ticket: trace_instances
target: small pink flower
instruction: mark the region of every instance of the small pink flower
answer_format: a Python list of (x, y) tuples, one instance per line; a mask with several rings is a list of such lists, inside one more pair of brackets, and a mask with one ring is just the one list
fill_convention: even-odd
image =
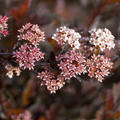
[(8, 24), (7, 26), (8, 17), (4, 16), (5, 17), (0, 16), (0, 33), (4, 35), (5, 36), (9, 35), (8, 34), (7, 28)]
[(24, 24), (26, 25), (24, 26), (19, 30), (18, 30), (20, 34), (19, 36), (18, 34), (18, 40), (27, 40), (28, 41), (35, 46), (37, 46), (39, 43), (40, 42), (45, 40), (45, 35), (43, 31), (41, 31), (40, 27), (38, 25), (34, 25), (30, 23), (26, 23), (28, 24)]
[(61, 89), (64, 85), (65, 83), (63, 77), (59, 76), (61, 75), (56, 76), (53, 72), (47, 70), (44, 72), (38, 73), (38, 76), (37, 77), (41, 79), (42, 83), (41, 81), (41, 86), (45, 85), (46, 87), (47, 85), (47, 89), (52, 93), (56, 93), (57, 90)]
[(112, 68), (113, 63), (109, 61), (111, 60), (110, 59), (106, 57), (105, 57), (102, 55), (96, 55), (94, 54), (91, 58), (87, 60), (86, 65), (88, 69), (88, 77), (89, 75), (92, 79), (93, 77), (98, 79), (98, 81), (102, 82), (102, 81), (106, 75), (107, 76), (108, 76), (110, 72), (109, 72)]
[(57, 57), (57, 61), (61, 62), (58, 64), (58, 65), (61, 70), (61, 75), (64, 76), (65, 79), (69, 79), (73, 77), (76, 77), (76, 75), (81, 75), (81, 74), (86, 72), (86, 68), (84, 64), (85, 62), (85, 60), (83, 56), (80, 52), (73, 50), (71, 50), (69, 51), (64, 54), (60, 55)]
[(19, 48), (20, 49), (14, 52), (13, 52), (15, 59), (16, 57), (17, 62), (19, 62), (19, 66), (24, 68), (24, 69), (28, 68), (29, 70), (34, 69), (35, 63), (35, 62), (40, 60), (44, 58), (44, 54), (41, 52), (39, 48), (33, 47), (31, 46), (33, 45), (24, 44)]

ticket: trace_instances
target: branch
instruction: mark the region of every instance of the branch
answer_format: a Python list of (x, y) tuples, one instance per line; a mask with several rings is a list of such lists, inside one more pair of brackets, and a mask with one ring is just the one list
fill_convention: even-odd
[(5, 53), (0, 53), (0, 55), (14, 55), (11, 53), (7, 52)]

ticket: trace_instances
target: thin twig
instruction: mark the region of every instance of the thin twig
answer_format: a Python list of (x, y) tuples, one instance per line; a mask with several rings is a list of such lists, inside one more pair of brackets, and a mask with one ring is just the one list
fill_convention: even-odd
[(7, 52), (5, 53), (0, 53), (0, 55), (14, 55), (11, 53)]

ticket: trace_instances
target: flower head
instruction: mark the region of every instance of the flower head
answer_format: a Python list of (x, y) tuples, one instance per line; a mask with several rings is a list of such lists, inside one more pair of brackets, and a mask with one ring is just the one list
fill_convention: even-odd
[(4, 35), (4, 36), (8, 35), (7, 26), (8, 17), (4, 16), (5, 17), (0, 16), (0, 33)]
[(114, 37), (110, 31), (106, 28), (102, 29), (95, 29), (97, 28), (90, 30), (91, 37), (90, 38), (90, 43), (96, 46), (97, 47), (99, 47), (101, 51), (104, 51), (106, 47), (107, 48), (109, 49), (109, 50), (115, 47), (114, 38)]
[(65, 79), (69, 79), (73, 77), (76, 77), (76, 75), (81, 75), (81, 74), (86, 72), (86, 69), (84, 64), (85, 62), (85, 60), (83, 56), (80, 52), (73, 50), (71, 50), (69, 51), (64, 54), (60, 55), (57, 57), (57, 61), (61, 62), (58, 64), (58, 65), (61, 70), (61, 75), (64, 76)]
[(7, 71), (6, 75), (10, 78), (13, 78), (14, 72), (16, 76), (20, 76), (21, 71), (19, 67), (13, 67), (13, 66), (9, 64), (8, 63), (5, 67)]
[(53, 72), (46, 70), (46, 71), (39, 73), (38, 72), (38, 76), (36, 76), (42, 80), (41, 85), (42, 87), (43, 85), (47, 86), (47, 89), (52, 93), (56, 93), (56, 91), (62, 88), (65, 83), (63, 77), (59, 76), (61, 75), (56, 76)]
[(110, 59), (106, 57), (105, 57), (102, 55), (95, 55), (95, 54), (91, 57), (92, 58), (87, 60), (86, 65), (88, 69), (88, 77), (89, 75), (92, 79), (93, 77), (98, 79), (98, 81), (102, 82), (102, 80), (103, 80), (106, 75), (107, 77), (110, 72), (108, 71), (112, 69), (112, 67), (113, 63), (109, 61), (111, 60)]
[(20, 50), (18, 50), (14, 52), (13, 51), (14, 56), (19, 63), (19, 66), (24, 68), (24, 69), (28, 68), (29, 70), (34, 69), (35, 63), (37, 61), (42, 60), (40, 59), (44, 58), (44, 54), (40, 51), (40, 49), (36, 47), (32, 47), (32, 45), (24, 44), (18, 49)]
[(32, 117), (30, 112), (26, 110), (25, 112), (21, 113), (17, 116), (16, 115), (12, 116), (13, 120), (31, 120), (31, 116)]
[(34, 25), (30, 23), (28, 23), (24, 26), (19, 30), (18, 30), (20, 34), (19, 36), (18, 34), (18, 40), (27, 40), (28, 41), (35, 46), (37, 46), (39, 43), (40, 42), (45, 40), (45, 35), (43, 31), (41, 31), (40, 27), (38, 25)]
[(57, 41), (59, 45), (63, 46), (67, 43), (74, 49), (79, 49), (80, 45), (79, 38), (80, 40), (81, 36), (78, 32), (75, 32), (75, 30), (65, 27), (67, 26), (63, 26), (61, 27), (56, 29), (56, 33), (54, 35), (53, 33), (52, 39), (56, 40)]

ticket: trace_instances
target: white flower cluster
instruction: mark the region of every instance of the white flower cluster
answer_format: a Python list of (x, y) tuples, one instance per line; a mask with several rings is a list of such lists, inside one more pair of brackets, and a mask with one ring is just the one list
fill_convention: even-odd
[(75, 30), (65, 27), (67, 26), (63, 26), (61, 27), (56, 29), (56, 33), (54, 35), (53, 33), (52, 39), (53, 39), (57, 41), (59, 45), (63, 46), (67, 43), (74, 49), (79, 49), (80, 48), (80, 44), (79, 40), (81, 37), (81, 35), (77, 32), (75, 32)]
[(114, 38), (114, 37), (110, 31), (106, 28), (102, 29), (95, 29), (97, 28), (93, 29), (89, 31), (91, 35), (90, 39), (90, 43), (96, 46), (97, 47), (99, 47), (101, 51), (104, 51), (106, 47), (107, 48), (109, 49), (109, 50), (115, 47)]

